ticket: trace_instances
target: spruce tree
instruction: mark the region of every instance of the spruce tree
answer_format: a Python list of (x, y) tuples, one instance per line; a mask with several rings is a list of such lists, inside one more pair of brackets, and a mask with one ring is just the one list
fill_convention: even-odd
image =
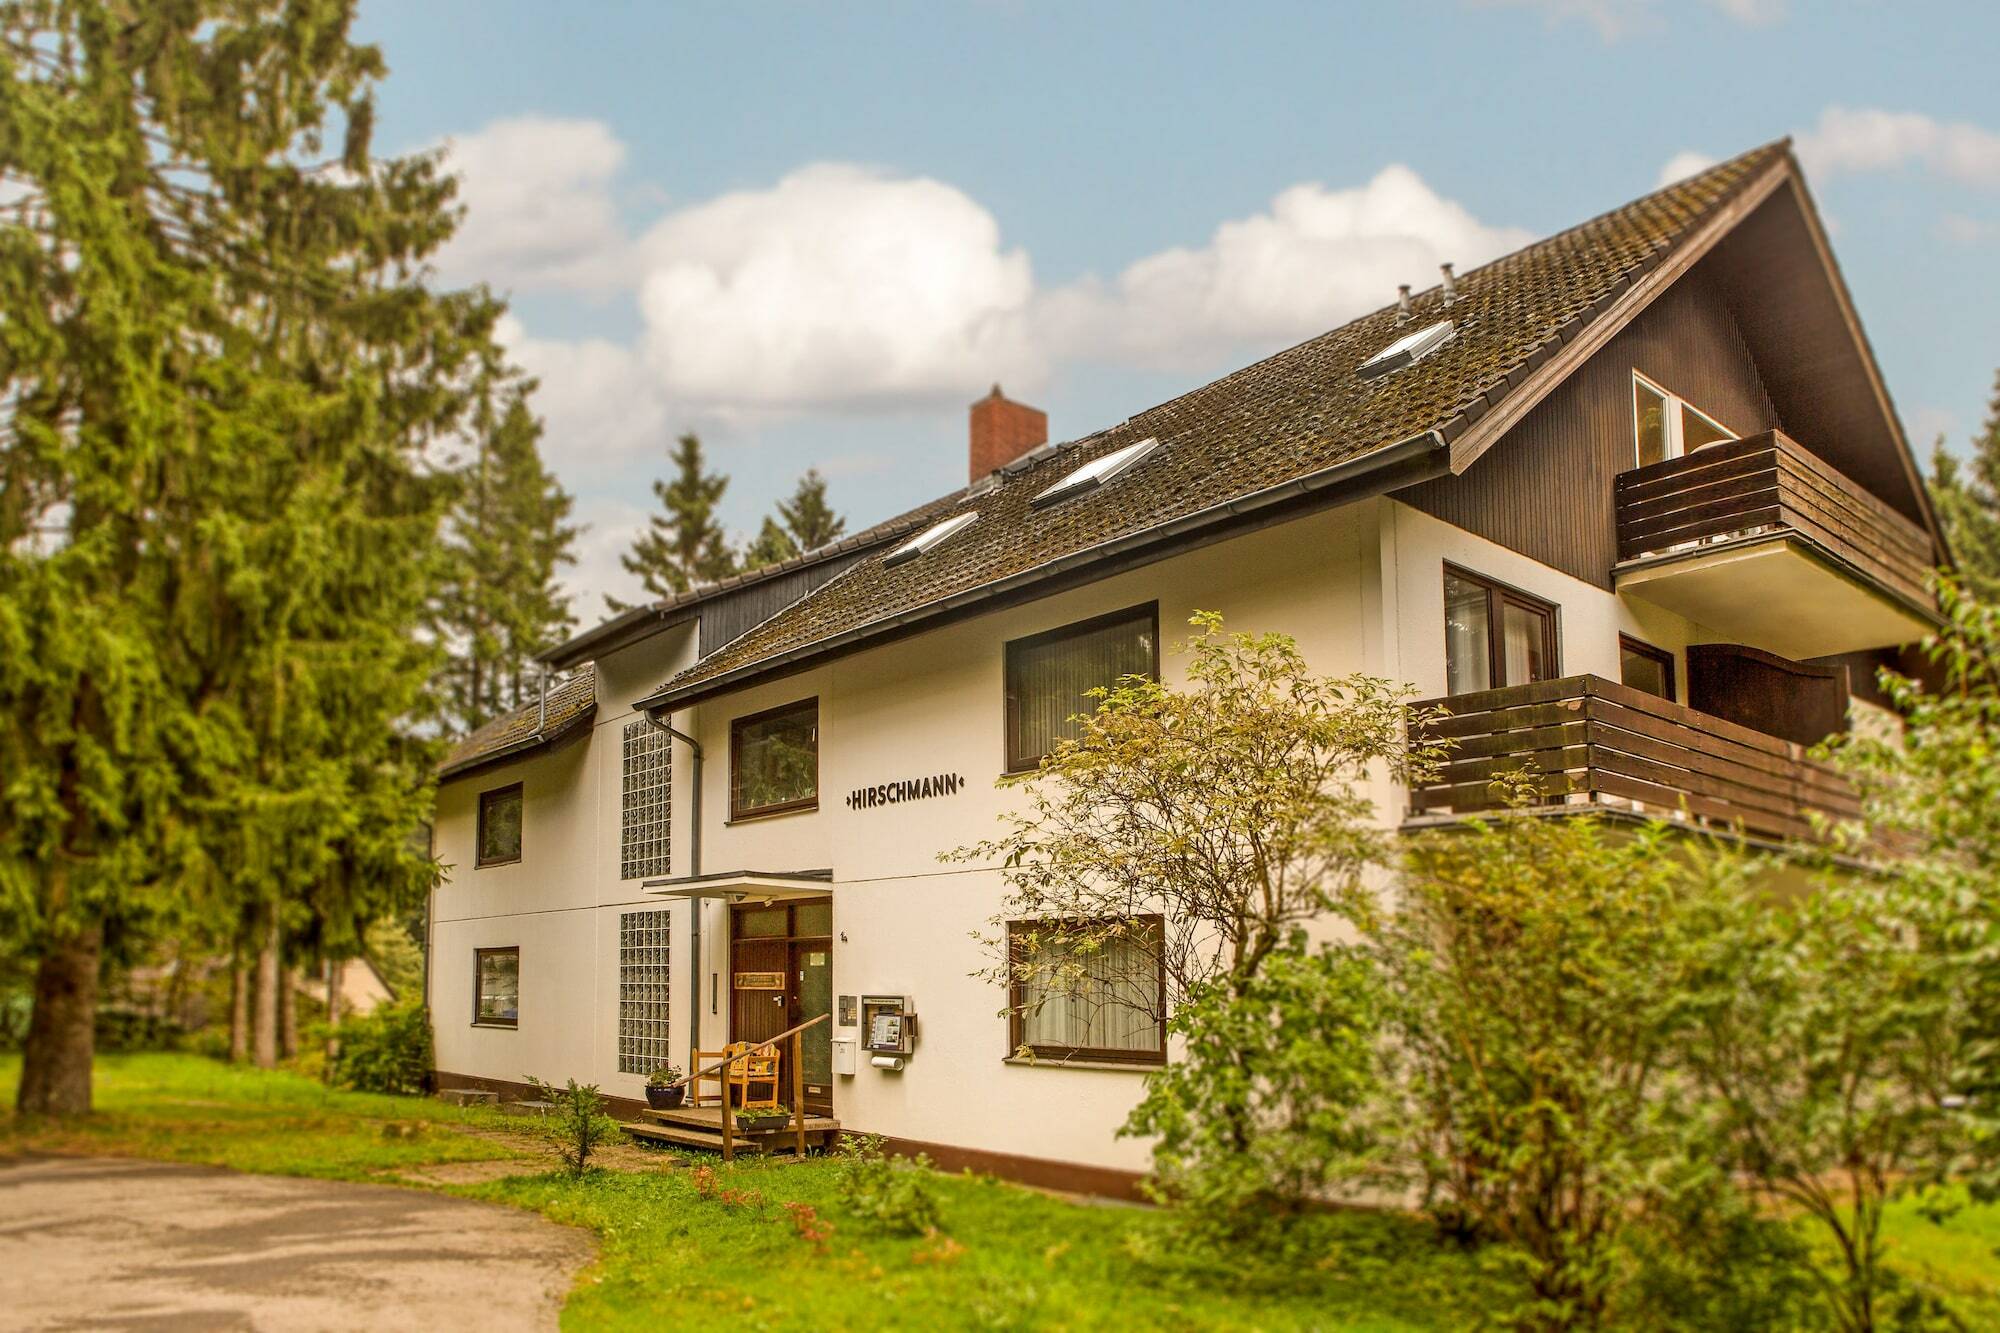
[(1995, 391), (1983, 429), (1973, 440), (1971, 458), (1963, 463), (1947, 450), (1941, 437), (1935, 446), (1930, 491), (1938, 520), (1956, 560), (1961, 583), (1986, 602), (2000, 601), (2000, 373), (1996, 373)]
[(568, 523), (574, 501), (542, 463), (538, 445), (543, 427), (527, 406), (533, 382), (516, 380), (482, 388), (471, 418), (472, 453), (458, 477), (460, 490), (449, 524), (451, 571), (437, 614), (437, 629), (451, 656), (440, 683), (441, 703), (451, 728), (464, 733), (524, 703), (530, 692), (534, 659), (558, 642), (576, 623), (556, 578), (559, 568), (572, 562), (576, 527)]
[[(738, 571), (738, 560), (714, 511), (728, 484), (728, 477), (707, 471), (700, 439), (692, 432), (680, 435), (672, 452), (673, 479), (654, 481), (653, 490), (662, 507), (620, 562), (627, 571), (640, 577), (644, 590), (654, 599), (665, 598), (699, 584), (730, 576)], [(606, 596), (607, 605), (614, 613), (629, 610), (634, 605)]]
[(753, 569), (773, 564), (838, 540), (845, 532), (845, 520), (835, 513), (827, 501), (825, 479), (814, 469), (809, 469), (799, 481), (791, 500), (778, 502), (776, 517), (766, 517), (758, 536), (744, 552), (744, 568)]
[[(97, 980), (106, 940), (164, 922), (200, 922), (253, 946), (268, 977), (285, 934), (351, 932), (347, 917), (420, 898), (435, 870), (415, 835), (429, 814), (431, 750), (404, 735), (435, 664), (413, 629), (436, 592), (439, 524), (449, 493), (427, 455), (462, 410), (467, 364), (490, 358), (496, 305), (482, 293), (432, 293), (412, 277), (452, 230), (452, 186), (430, 158), (376, 161), (369, 148), (380, 53), (350, 41), (351, 0), (213, 0), (170, 6), (74, 0), (0, 8), (0, 170), (22, 190), (0, 213), (0, 613), (0, 935), (36, 962), (35, 996), (17, 1103), (27, 1113), (88, 1111)], [(335, 901), (351, 875), (367, 883)]]

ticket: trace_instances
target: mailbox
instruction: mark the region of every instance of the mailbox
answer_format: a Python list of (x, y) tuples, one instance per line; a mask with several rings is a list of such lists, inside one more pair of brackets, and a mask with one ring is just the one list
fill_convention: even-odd
[[(865, 1050), (873, 1057), (903, 1058), (912, 1054), (916, 1030), (916, 1016), (909, 996), (862, 996), (861, 1003), (862, 1042)], [(881, 1067), (888, 1067), (878, 1058), (874, 1063)]]

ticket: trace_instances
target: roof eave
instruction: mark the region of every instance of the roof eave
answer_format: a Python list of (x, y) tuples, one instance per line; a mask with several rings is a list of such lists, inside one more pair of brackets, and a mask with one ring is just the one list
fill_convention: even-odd
[(676, 690), (671, 681), (634, 705), (649, 712), (668, 711), (731, 692), (757, 680), (784, 675), (936, 621), (1015, 596), (1062, 577), (1161, 545), (1178, 549), (1195, 544), (1188, 539), (1213, 531), (1226, 532), (1248, 519), (1319, 497), (1327, 507), (1408, 486), (1448, 471), (1449, 445), (1440, 431), (1433, 429), (1294, 479), (1089, 547), (1018, 573), (745, 665)]
[(548, 727), (493, 750), (480, 753), (455, 763), (440, 766), (436, 774), (439, 785), (461, 778), (557, 743), (588, 724), (594, 716), (597, 707), (594, 701), (552, 728)]

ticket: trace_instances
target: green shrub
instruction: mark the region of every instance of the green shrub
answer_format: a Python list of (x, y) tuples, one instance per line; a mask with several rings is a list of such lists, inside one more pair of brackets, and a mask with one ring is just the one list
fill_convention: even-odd
[(938, 1204), (930, 1186), (931, 1164), (921, 1153), (911, 1163), (899, 1166), (885, 1154), (880, 1136), (844, 1134), (837, 1157), (836, 1190), (847, 1213), (882, 1231), (917, 1236), (937, 1230), (940, 1219)]
[(613, 1139), (620, 1132), (616, 1123), (604, 1113), (604, 1103), (598, 1085), (580, 1085), (572, 1078), (561, 1088), (527, 1074), (526, 1080), (541, 1100), (553, 1104), (541, 1122), (541, 1135), (554, 1147), (571, 1177), (581, 1177), (588, 1169), (589, 1158), (598, 1146)]
[(403, 1002), (378, 1007), (369, 1014), (344, 1020), (337, 1029), (339, 1047), (332, 1074), (336, 1082), (356, 1090), (387, 1093), (420, 1094), (426, 1091), (434, 1064), (431, 1029), (427, 1010), (419, 1003)]

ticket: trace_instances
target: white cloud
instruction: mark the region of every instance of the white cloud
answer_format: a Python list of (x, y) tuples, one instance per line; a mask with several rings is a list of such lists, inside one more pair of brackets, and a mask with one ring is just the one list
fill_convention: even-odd
[(1820, 179), (1842, 173), (1894, 170), (1913, 165), (1960, 184), (2000, 189), (2000, 134), (1967, 122), (1945, 123), (1919, 113), (1833, 106), (1824, 110), (1815, 128), (1797, 136), (1797, 149), (1801, 162)]
[(605, 619), (604, 594), (629, 602), (645, 600), (642, 583), (624, 569), (619, 560), (646, 526), (650, 511), (623, 498), (597, 498), (580, 499), (576, 516), (583, 529), (574, 546), (575, 564), (564, 568), (559, 578), (580, 626), (588, 627)]
[(506, 292), (541, 288), (606, 292), (616, 287), (626, 271), (628, 238), (620, 222), (611, 187), (627, 156), (625, 146), (602, 121), (530, 117), (496, 120), (478, 132), (452, 137), (445, 145), (449, 169), (460, 175), (460, 200), (467, 210), (461, 229), (439, 255), (439, 271), (451, 282), (487, 281)]
[(998, 221), (981, 205), (949, 184), (841, 164), (818, 164), (795, 171), (768, 189), (734, 193), (667, 215), (643, 238), (639, 303), (646, 325), (642, 355), (672, 395), (718, 407), (819, 408), (959, 398), (972, 386), (997, 378), (1031, 388), (1047, 372), (1025, 326), (1034, 281), (1026, 252), (1002, 247)]
[(1448, 260), (1464, 271), (1529, 242), (1529, 232), (1483, 224), (1461, 205), (1437, 194), (1412, 169), (1394, 164), (1357, 189), (1333, 189), (1311, 182), (1279, 192), (1266, 212), (1222, 223), (1204, 247), (1168, 249), (1133, 263), (1111, 283), (1084, 282), (1046, 297), (1041, 323), (1058, 350), (1080, 359), (1118, 361), (1158, 367), (1200, 366), (1232, 347), (1269, 347), (1320, 332), (1393, 299), (1396, 285), (1405, 281), (1420, 289), (1437, 281), (1437, 264)]
[(1968, 246), (1977, 246), (2000, 238), (2000, 221), (1977, 218), (1954, 212), (1948, 212), (1940, 219), (1939, 231), (1944, 238), (1956, 244)]
[[(1517, 8), (1538, 12), (1549, 25), (1575, 21), (1592, 26), (1606, 42), (1614, 42), (1637, 33), (1659, 28), (1664, 22), (1660, 0), (1470, 0), (1475, 6)], [(1779, 22), (1786, 13), (1786, 0), (1707, 0), (1709, 6), (1728, 18), (1747, 26), (1768, 26)]]
[(1662, 188), (1688, 178), (1717, 165), (1718, 159), (1696, 150), (1682, 150), (1670, 158), (1662, 167), (1656, 182), (1656, 188)]

